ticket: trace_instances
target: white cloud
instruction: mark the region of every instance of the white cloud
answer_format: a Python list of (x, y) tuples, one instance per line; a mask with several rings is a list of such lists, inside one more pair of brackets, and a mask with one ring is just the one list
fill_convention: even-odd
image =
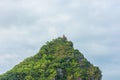
[[(99, 44), (91, 43), (90, 44), (88, 43), (86, 47), (89, 49), (90, 53), (91, 52), (95, 52), (91, 54), (99, 55), (103, 55), (110, 54), (106, 51), (108, 51), (107, 47), (103, 45)], [(87, 47), (87, 46), (88, 46), (89, 47)], [(90, 51), (90, 50), (91, 50), (92, 51)]]
[(16, 27), (13, 27), (9, 28), (0, 28), (0, 43), (1, 43), (11, 40), (16, 41), (17, 40), (18, 41), (22, 39), (21, 37), (28, 34), (28, 32), (24, 30), (20, 30), (20, 29)]
[[(12, 64), (12, 62), (14, 62), (15, 58), (17, 60), (20, 60), (16, 58), (18, 58), (18, 55), (16, 54), (10, 54), (6, 53), (8, 54), (0, 54), (0, 63), (1, 65), (4, 64)], [(12, 61), (11, 63), (9, 62), (9, 60)]]
[(52, 24), (63, 23), (69, 22), (71, 20), (71, 16), (68, 14), (58, 14), (58, 15), (45, 18), (45, 19), (42, 20)]
[[(102, 67), (103, 71), (103, 79), (108, 79), (111, 80), (119, 78), (118, 79), (120, 78), (118, 77), (120, 73), (119, 71), (119, 67), (120, 65), (117, 66), (114, 62), (113, 64), (109, 64), (105, 65)], [(110, 76), (110, 79), (109, 78)]]
[(55, 27), (49, 27), (48, 30), (48, 35), (52, 37), (56, 37), (57, 33), (57, 31)]
[[(118, 56), (120, 56), (118, 53), (120, 48), (120, 38), (118, 37), (120, 33), (119, 31), (120, 31), (119, 25), (120, 17), (119, 5), (120, 1), (118, 0), (100, 0), (90, 0), (92, 1), (86, 0), (65, 0), (67, 1), (59, 0), (51, 0), (53, 1), (47, 0), (44, 1), (40, 0), (34, 0), (36, 1), (30, 0), (2, 0), (4, 1), (0, 1), (0, 55), (4, 56), (0, 59), (1, 66), (3, 64), (5, 64), (1, 67), (4, 67), (4, 71), (0, 69), (0, 73), (4, 72), (10, 68), (12, 67), (6, 67), (4, 66), (8, 65), (12, 60), (13, 62), (12, 66), (15, 65), (16, 58), (19, 56), (18, 61), (19, 64), (19, 58), (24, 58), (28, 56), (34, 55), (41, 45), (45, 42), (53, 38), (60, 36), (64, 34), (68, 36), (74, 43), (76, 48), (80, 49), (85, 55), (88, 59), (93, 60), (94, 63), (99, 65), (101, 66), (104, 71), (104, 79), (109, 76), (105, 76), (109, 73), (109, 70), (105, 70), (105, 69), (110, 66), (103, 67), (105, 63), (107, 66), (107, 60), (114, 60), (119, 61)], [(119, 65), (119, 63), (115, 65), (113, 64), (115, 69), (108, 80), (110, 80), (110, 78), (115, 77), (116, 71), (120, 68), (116, 67), (118, 68), (115, 67)], [(96, 61), (94, 62), (94, 58)], [(5, 61), (8, 60), (7, 62)]]

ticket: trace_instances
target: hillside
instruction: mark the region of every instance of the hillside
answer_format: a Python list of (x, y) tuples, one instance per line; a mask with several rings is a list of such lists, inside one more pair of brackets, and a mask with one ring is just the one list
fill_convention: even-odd
[(2, 75), (0, 75), (0, 80), (101, 80), (101, 73), (100, 69), (89, 62), (83, 55), (79, 50), (75, 49), (74, 50), (73, 44), (70, 40), (69, 42), (65, 36), (63, 36), (46, 43), (47, 44), (43, 45), (37, 54), (24, 60), (24, 61), (20, 63), (4, 74)]

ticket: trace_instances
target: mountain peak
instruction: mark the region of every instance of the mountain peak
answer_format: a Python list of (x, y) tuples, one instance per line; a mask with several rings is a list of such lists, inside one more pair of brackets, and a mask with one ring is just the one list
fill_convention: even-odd
[(63, 39), (66, 40), (67, 40), (67, 38), (64, 34), (63, 36)]
[(0, 80), (101, 80), (101, 73), (100, 69), (89, 62), (83, 55), (79, 50), (75, 49), (74, 50), (73, 43), (70, 41), (68, 41), (66, 36), (64, 34), (63, 37), (60, 37), (51, 41), (46, 42), (46, 44), (42, 46), (38, 53), (34, 56), (26, 59), (24, 61), (17, 65), (12, 69), (4, 74), (0, 76)]

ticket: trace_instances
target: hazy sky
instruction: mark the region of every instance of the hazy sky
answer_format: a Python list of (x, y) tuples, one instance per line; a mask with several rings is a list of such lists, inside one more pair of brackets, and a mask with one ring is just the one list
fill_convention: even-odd
[(103, 79), (101, 80), (120, 80), (120, 26), (120, 0), (0, 0), (0, 72), (1, 74), (7, 71), (27, 57), (31, 56), (37, 53), (40, 48), (45, 42), (63, 35), (64, 34), (74, 43), (74, 47), (80, 50), (89, 61), (95, 65), (100, 67), (101, 71), (102, 69)]

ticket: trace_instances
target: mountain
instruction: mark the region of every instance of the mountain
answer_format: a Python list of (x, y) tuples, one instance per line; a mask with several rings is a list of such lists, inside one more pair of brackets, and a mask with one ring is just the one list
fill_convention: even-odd
[(43, 45), (37, 54), (24, 60), (24, 61), (20, 63), (4, 74), (0, 75), (0, 80), (101, 80), (101, 76), (102, 77), (100, 69), (89, 62), (83, 55), (79, 50), (75, 49), (74, 50), (73, 44), (70, 40), (69, 42), (65, 36), (63, 36), (46, 43), (47, 44)]

